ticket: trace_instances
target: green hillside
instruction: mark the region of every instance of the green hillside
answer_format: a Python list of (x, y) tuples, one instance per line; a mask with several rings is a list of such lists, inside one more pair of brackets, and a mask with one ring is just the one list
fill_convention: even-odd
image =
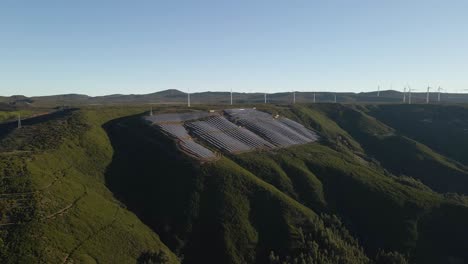
[[(369, 111), (366, 107), (321, 105), (317, 107), (326, 114), (360, 143), (367, 155), (377, 160), (384, 167), (396, 175), (406, 175), (418, 179), (433, 189), (440, 192), (455, 192), (468, 194), (468, 168), (458, 162), (444, 156), (429, 147), (433, 146), (438, 147), (442, 153), (449, 152), (463, 153), (468, 148), (460, 149), (468, 142), (467, 138), (459, 134), (463, 132), (463, 125), (451, 130), (459, 136), (447, 139), (442, 136), (446, 141), (455, 141), (459, 143), (443, 145), (425, 138), (424, 137), (440, 138), (442, 134), (438, 134), (442, 128), (434, 129), (430, 127), (421, 126), (416, 117), (412, 122), (408, 114), (401, 112), (391, 120), (407, 120), (408, 126), (413, 130), (418, 130), (423, 138), (422, 142), (429, 142), (428, 146), (415, 140), (420, 139), (417, 135), (412, 139), (407, 137), (405, 131), (396, 126), (390, 127), (379, 120), (380, 116), (376, 115), (377, 119), (367, 114)], [(399, 107), (389, 108), (384, 112), (388, 115), (395, 115), (393, 109), (412, 109), (405, 105)], [(467, 120), (457, 116), (453, 119)], [(451, 123), (450, 119), (444, 119), (446, 123)], [(371, 114), (376, 108), (371, 106)], [(431, 106), (429, 110), (420, 112), (431, 112)], [(424, 108), (419, 106), (420, 110)]]
[(420, 142), (449, 157), (465, 164), (468, 164), (468, 155), (466, 155), (466, 149), (468, 149), (468, 143), (466, 139), (468, 135), (468, 110), (467, 106), (459, 105), (407, 105), (403, 106), (387, 105), (369, 108), (369, 113), (385, 123), (393, 127), (405, 135)]
[[(328, 104), (306, 105), (299, 104), (292, 106), (262, 105), (259, 110), (286, 116), (315, 130), (322, 136), (319, 142), (266, 152), (259, 151), (235, 155), (224, 155), (217, 161), (201, 163), (181, 153), (174, 142), (143, 121), (144, 109), (133, 107), (91, 107), (66, 111), (51, 118), (29, 123), (22, 130), (10, 129), (0, 135), (0, 173), (3, 183), (0, 198), (2, 214), (1, 239), (1, 263), (178, 263), (327, 263), (464, 263), (468, 261), (468, 209), (467, 188), (468, 170), (463, 159), (468, 153), (462, 148), (468, 139), (462, 136), (467, 108), (458, 106), (356, 105)], [(446, 113), (423, 127), (417, 121), (432, 111)], [(453, 137), (434, 142), (440, 133), (431, 130), (448, 125)], [(159, 106), (153, 108), (153, 112), (184, 111), (184, 107)], [(198, 110), (220, 108), (215, 106), (197, 106)], [(457, 139), (459, 144), (444, 144)]]
[(1, 228), (1, 253), (0, 258), (2, 263), (132, 263), (146, 252), (163, 253), (171, 263), (178, 263), (177, 259), (155, 234), (121, 203), (116, 200), (104, 184), (104, 172), (112, 156), (112, 149), (104, 132), (100, 127), (101, 122), (129, 112), (109, 109), (97, 116), (96, 112), (78, 111), (65, 113), (60, 117), (49, 120), (12, 132), (0, 140), (1, 158), (0, 173), (3, 184), (0, 199), (2, 211)]

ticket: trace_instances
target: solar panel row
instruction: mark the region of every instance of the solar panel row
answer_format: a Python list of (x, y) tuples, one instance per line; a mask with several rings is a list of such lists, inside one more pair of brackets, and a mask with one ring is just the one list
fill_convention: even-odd
[(186, 121), (199, 119), (210, 116), (210, 115), (214, 115), (214, 113), (204, 112), (201, 111), (199, 112), (176, 113), (171, 113), (155, 115), (146, 117), (147, 120), (153, 123), (165, 123), (170, 122), (168, 123), (175, 122), (173, 123), (180, 122), (184, 122)]
[(156, 124), (156, 126), (167, 134), (179, 140), (179, 146), (187, 153), (202, 159), (211, 159), (216, 157), (215, 153), (194, 141), (191, 135), (204, 140), (214, 147), (225, 152), (236, 153), (254, 150), (255, 149), (269, 149), (277, 147), (284, 147), (312, 142), (318, 139), (318, 136), (312, 131), (306, 128), (300, 124), (284, 117), (276, 118), (267, 113), (251, 109), (230, 109), (223, 111), (227, 114), (228, 118), (215, 113), (201, 112), (196, 112), (173, 114), (164, 114), (148, 117), (146, 119)]
[(247, 129), (236, 125), (222, 116), (217, 116), (209, 118), (206, 122), (215, 127), (221, 130), (225, 133), (253, 148), (272, 148), (275, 146), (270, 143)]
[(190, 154), (203, 159), (211, 159), (216, 157), (216, 156), (213, 152), (192, 140), (181, 140), (179, 144), (181, 148)]
[(275, 146), (248, 130), (237, 126), (222, 116), (213, 116), (205, 120), (190, 122), (186, 123), (186, 124), (196, 136), (201, 138), (218, 148), (224, 151), (231, 152), (240, 152), (249, 151), (259, 147), (259, 149), (266, 148), (271, 148)]
[(221, 130), (211, 125), (205, 121), (196, 121), (194, 122), (190, 122), (185, 124), (190, 128), (194, 134), (208, 142), (217, 148), (225, 151), (234, 153), (238, 152), (242, 152), (252, 150), (253, 148), (225, 133)]
[(306, 137), (306, 138), (313, 139), (314, 141), (318, 139), (318, 138), (317, 134), (310, 130), (306, 128), (302, 125), (294, 121), (287, 118), (282, 117), (277, 120), (288, 126), (294, 130), (298, 133)]
[(157, 124), (157, 128), (158, 127), (163, 131), (172, 136), (179, 139), (190, 138), (190, 136), (187, 131), (183, 126), (182, 123), (176, 124), (167, 124), (161, 123), (163, 124)]
[(201, 145), (195, 142), (194, 142), (183, 125), (183, 123), (176, 123), (178, 124), (170, 123), (169, 124), (163, 123), (155, 125), (160, 129), (170, 136), (175, 138), (179, 140), (179, 145), (183, 150), (192, 155), (199, 158), (206, 159), (211, 159), (216, 157), (215, 153)]
[(316, 134), (298, 123), (286, 118), (274, 118), (267, 113), (258, 111), (254, 109), (229, 109), (224, 111), (233, 121), (245, 127), (259, 135), (278, 147), (285, 147), (293, 145), (308, 143), (317, 140)]

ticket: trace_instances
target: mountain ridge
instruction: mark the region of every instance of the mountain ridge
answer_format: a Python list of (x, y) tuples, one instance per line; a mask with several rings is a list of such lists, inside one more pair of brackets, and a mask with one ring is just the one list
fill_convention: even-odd
[[(90, 96), (82, 94), (67, 94), (43, 96), (34, 96), (30, 97), (22, 96), (13, 96), (0, 98), (0, 102), (13, 104), (27, 101), (28, 103), (43, 104), (64, 104), (75, 105), (98, 104), (140, 103), (171, 103), (184, 104), (187, 100), (187, 93), (174, 89), (169, 89), (146, 94), (115, 94), (99, 96)], [(296, 92), (296, 101), (299, 103), (313, 102), (314, 93), (315, 93), (317, 102), (334, 102), (335, 94), (338, 102), (345, 103), (370, 103), (394, 103), (403, 102), (403, 93), (395, 90), (383, 90), (377, 97), (377, 92), (328, 92), (324, 91), (310, 92)], [(201, 92), (191, 93), (192, 104), (215, 104), (219, 103), (228, 104), (230, 101), (230, 91), (220, 92), (205, 91), (207, 92)], [(239, 103), (255, 102), (259, 103), (264, 101), (264, 93), (259, 93), (233, 92), (234, 102)], [(458, 93), (443, 93), (441, 96), (441, 103), (464, 103), (468, 102), (468, 94)], [(290, 91), (267, 94), (267, 101), (273, 103), (291, 103), (293, 99)], [(423, 92), (412, 92), (412, 99), (413, 103), (425, 103), (427, 94)], [(430, 102), (437, 102), (438, 93), (430, 93)]]

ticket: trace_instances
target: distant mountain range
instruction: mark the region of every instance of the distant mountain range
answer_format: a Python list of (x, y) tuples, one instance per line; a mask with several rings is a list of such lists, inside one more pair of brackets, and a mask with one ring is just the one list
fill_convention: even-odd
[[(79, 94), (69, 94), (46, 96), (29, 97), (18, 95), (7, 97), (0, 97), (0, 104), (17, 105), (55, 105), (59, 104), (72, 105), (114, 104), (154, 103), (167, 104), (185, 104), (187, 101), (187, 94), (178, 90), (172, 89), (148, 94), (115, 94), (95, 97)], [(403, 102), (404, 94), (401, 92), (393, 90), (380, 91), (379, 97), (376, 92), (347, 93), (320, 92), (316, 92), (315, 95), (316, 102), (334, 102), (336, 97), (336, 101), (342, 103), (370, 102), (375, 103), (392, 103)], [(190, 94), (192, 104), (230, 104), (230, 92), (202, 92)], [(245, 103), (262, 103), (265, 99), (264, 93), (233, 93), (233, 98), (234, 104)], [(468, 103), (468, 94), (458, 93), (442, 93), (440, 99), (440, 103)], [(284, 92), (280, 93), (267, 94), (267, 101), (271, 103), (293, 103), (293, 92)], [(296, 103), (312, 103), (314, 100), (314, 92), (295, 92)], [(411, 94), (411, 99), (413, 103), (425, 103), (427, 94), (423, 92)], [(432, 92), (429, 98), (431, 102), (438, 102), (438, 93)], [(406, 103), (409, 99), (409, 94), (406, 94)]]

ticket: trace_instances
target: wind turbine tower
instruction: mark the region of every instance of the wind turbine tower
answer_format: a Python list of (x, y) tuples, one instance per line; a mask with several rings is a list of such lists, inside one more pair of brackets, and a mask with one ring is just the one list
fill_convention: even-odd
[(22, 128), (21, 120), (21, 116), (19, 113), (18, 115), (18, 128)]
[(293, 92), (293, 104), (297, 103), (296, 102), (296, 95), (294, 90)]
[(188, 107), (191, 107), (190, 96), (190, 88), (188, 88), (187, 99), (187, 103)]
[(265, 92), (264, 97), (264, 102), (266, 105), (267, 101), (267, 92)]
[(408, 104), (409, 104), (413, 103), (411, 101), (411, 93), (412, 91), (411, 87), (408, 87), (409, 91), (408, 89)]
[(404, 87), (403, 98), (403, 103), (407, 102), (406, 101), (406, 87)]
[(380, 97), (380, 86), (378, 86), (377, 97)]
[(335, 92), (334, 97), (334, 103), (337, 103), (337, 97)]
[(230, 105), (233, 105), (233, 96), (232, 87), (230, 90)]
[(430, 100), (429, 95), (430, 97), (430, 89), (431, 89), (429, 85), (427, 88), (426, 103), (427, 104), (429, 104)]
[(316, 103), (316, 94), (314, 91), (313, 96), (313, 103)]
[(439, 86), (438, 89), (438, 100), (439, 104), (441, 100), (441, 91), (444, 89)]
[(153, 116), (153, 111), (151, 106), (150, 111), (150, 116)]

